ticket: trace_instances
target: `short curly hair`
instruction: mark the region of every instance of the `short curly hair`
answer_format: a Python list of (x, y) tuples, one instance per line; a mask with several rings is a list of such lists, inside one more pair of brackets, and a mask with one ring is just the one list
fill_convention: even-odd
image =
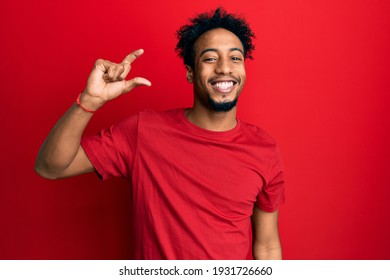
[(190, 19), (191, 24), (185, 25), (183, 26), (176, 32), (178, 41), (175, 50), (177, 52), (179, 57), (183, 59), (185, 65), (187, 65), (193, 68), (195, 55), (194, 45), (197, 39), (204, 33), (210, 30), (218, 28), (223, 28), (235, 34), (240, 40), (243, 45), (245, 58), (253, 59), (252, 54), (255, 47), (252, 41), (255, 36), (245, 19), (229, 14), (221, 7), (219, 7), (214, 11), (203, 13), (194, 18)]

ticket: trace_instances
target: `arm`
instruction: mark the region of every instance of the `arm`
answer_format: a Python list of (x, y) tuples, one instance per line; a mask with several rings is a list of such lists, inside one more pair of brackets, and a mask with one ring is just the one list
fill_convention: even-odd
[(255, 206), (252, 217), (253, 239), (253, 255), (254, 259), (273, 260), (278, 260), (282, 259), (282, 253), (278, 230), (278, 211), (270, 213), (261, 210)]
[[(35, 168), (36, 172), (41, 176), (50, 179), (55, 179), (73, 176), (94, 171), (93, 166), (81, 146), (80, 143), (82, 135), (89, 121), (92, 117), (93, 113), (85, 111), (74, 103), (69, 110), (65, 113), (53, 128), (47, 137), (41, 148), (37, 157)], [(143, 50), (137, 50), (126, 57), (121, 63), (117, 64), (101, 59), (96, 61), (95, 66), (91, 72), (87, 82), (87, 85), (80, 98), (80, 102), (85, 108), (94, 111), (103, 106), (106, 102), (132, 90), (134, 88), (140, 85), (152, 85), (149, 81), (143, 78), (134, 78), (130, 80), (124, 80), (130, 71), (132, 62), (143, 53)]]

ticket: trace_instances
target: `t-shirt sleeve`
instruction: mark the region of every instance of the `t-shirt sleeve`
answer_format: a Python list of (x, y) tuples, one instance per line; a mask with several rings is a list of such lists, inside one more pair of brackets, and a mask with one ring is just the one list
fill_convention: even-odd
[(135, 115), (123, 121), (99, 132), (95, 135), (83, 137), (81, 141), (81, 145), (94, 167), (99, 177), (104, 180), (113, 177), (129, 178), (131, 174), (131, 170), (137, 144), (138, 119), (138, 115)]
[(257, 201), (257, 206), (262, 210), (268, 212), (273, 212), (277, 210), (281, 204), (283, 204), (285, 200), (285, 193), (284, 174), (284, 170), (279, 150), (277, 147), (275, 155), (275, 160), (272, 166), (267, 180), (266, 181), (265, 185), (262, 189), (258, 196)]

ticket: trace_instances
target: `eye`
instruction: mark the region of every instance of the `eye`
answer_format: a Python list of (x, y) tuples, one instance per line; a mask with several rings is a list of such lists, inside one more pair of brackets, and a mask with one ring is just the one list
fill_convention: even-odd
[(203, 61), (206, 62), (213, 62), (217, 60), (217, 58), (213, 57), (207, 57), (206, 59), (205, 57)]
[(240, 57), (232, 57), (231, 60), (236, 61), (240, 61), (243, 59)]

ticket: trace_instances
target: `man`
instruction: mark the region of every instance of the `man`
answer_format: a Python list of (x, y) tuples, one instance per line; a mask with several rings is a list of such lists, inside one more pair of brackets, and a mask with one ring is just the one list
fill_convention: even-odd
[[(143, 78), (125, 79), (130, 71), (132, 62), (143, 54), (143, 50), (136, 50), (118, 64), (105, 60), (97, 60), (82, 94), (51, 131), (41, 149), (37, 159), (36, 170), (41, 176), (52, 179), (63, 178), (95, 171), (103, 179), (115, 176), (127, 179), (132, 187), (133, 201), (135, 259), (245, 259), (252, 248), (254, 259), (281, 259), (281, 247), (278, 232), (278, 207), (284, 200), (284, 183), (280, 157), (276, 143), (261, 129), (236, 118), (237, 101), (245, 83), (245, 58), (251, 58), (253, 33), (244, 20), (218, 9), (213, 13), (201, 14), (179, 30), (177, 49), (186, 66), (188, 81), (193, 84), (194, 102), (192, 108), (171, 110), (164, 112), (141, 112), (93, 136), (83, 138), (82, 134), (93, 113), (107, 102), (141, 85), (150, 86), (150, 82)], [(253, 229), (253, 239), (249, 232)]]

